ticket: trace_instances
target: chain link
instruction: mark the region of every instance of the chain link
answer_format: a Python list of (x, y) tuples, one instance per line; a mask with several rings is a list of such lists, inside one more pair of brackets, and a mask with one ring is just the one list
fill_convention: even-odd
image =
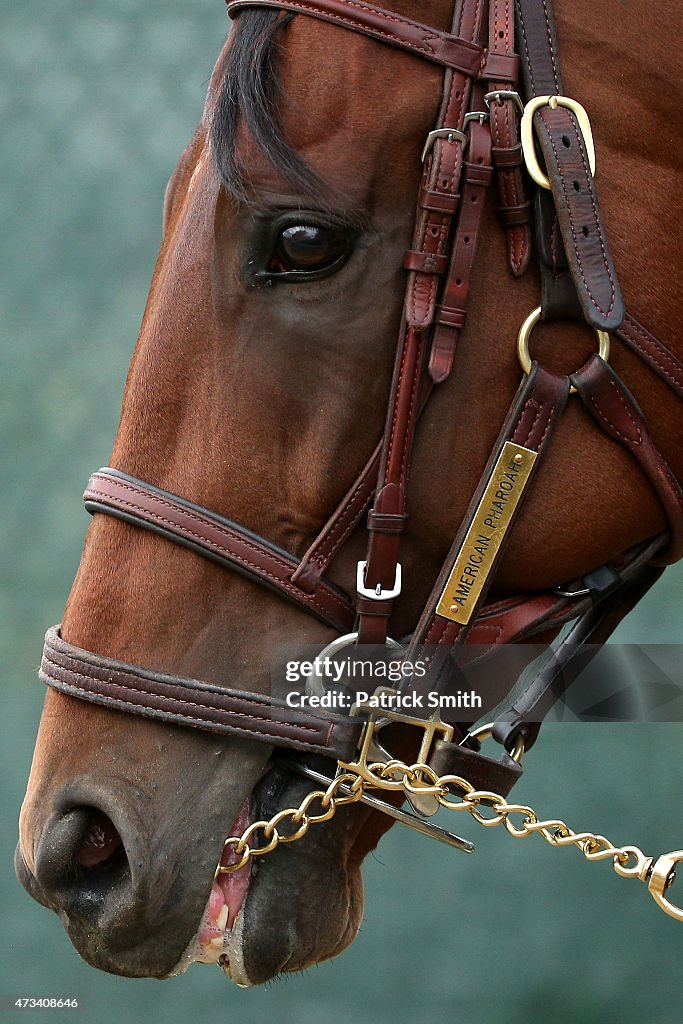
[[(409, 764), (393, 759), (387, 762), (343, 764), (342, 769), (326, 789), (311, 791), (297, 807), (284, 809), (269, 819), (253, 822), (240, 837), (229, 837), (224, 845), (234, 850), (232, 864), (219, 864), (215, 875), (237, 871), (253, 858), (265, 855), (281, 844), (293, 842), (303, 837), (312, 824), (331, 820), (339, 807), (359, 801), (367, 788), (395, 792), (400, 790), (411, 795), (433, 795), (441, 807), (454, 811), (466, 811), (483, 827), (503, 826), (513, 838), (525, 838), (537, 834), (553, 847), (575, 846), (588, 861), (611, 860), (613, 869), (621, 877), (638, 879), (647, 883), (658, 905), (676, 919), (683, 920), (683, 912), (668, 902), (663, 894), (675, 877), (675, 866), (683, 857), (683, 853), (665, 855), (656, 862), (633, 845), (616, 846), (603, 836), (589, 831), (577, 832), (561, 819), (541, 820), (528, 805), (507, 803), (501, 795), (491, 791), (478, 790), (464, 778), (456, 775), (439, 776), (427, 763)], [(667, 868), (655, 893), (652, 885), (653, 867), (655, 876), (660, 862)], [(280, 831), (284, 822), (296, 827), (292, 832)], [(255, 846), (253, 840), (258, 833), (262, 835), (263, 843)], [(310, 813), (317, 800), (321, 809), (319, 813)], [(338, 793), (343, 786), (347, 794)]]
[[(365, 784), (360, 775), (342, 771), (325, 790), (310, 791), (297, 807), (283, 809), (267, 820), (259, 820), (250, 824), (240, 837), (231, 836), (224, 842), (224, 848), (232, 849), (234, 858), (231, 863), (218, 865), (214, 877), (239, 870), (245, 866), (251, 858), (259, 857), (271, 852), (281, 844), (291, 843), (304, 837), (311, 825), (330, 820), (340, 806), (358, 802), (363, 795)], [(292, 832), (282, 832), (279, 828), (286, 821), (296, 826)], [(249, 841), (260, 832), (265, 842), (258, 846)], [(318, 800), (323, 811), (317, 814), (309, 812), (311, 807)], [(337, 795), (342, 787), (347, 787), (352, 791), (344, 795)]]

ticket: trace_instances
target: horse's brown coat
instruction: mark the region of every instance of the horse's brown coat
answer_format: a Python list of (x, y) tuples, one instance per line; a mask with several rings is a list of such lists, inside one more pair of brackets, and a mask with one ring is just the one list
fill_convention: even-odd
[[(363, 465), (382, 429), (404, 284), (403, 253), (409, 247), (423, 140), (435, 119), (442, 73), (410, 56), (325, 23), (297, 17), (283, 32), (281, 60), (286, 138), (344, 198), (346, 210), (363, 226), (357, 253), (337, 274), (320, 282), (256, 289), (245, 285), (257, 219), (272, 211), (301, 205), (244, 137), (240, 153), (255, 191), (251, 207), (238, 207), (219, 182), (208, 148), (207, 122), (229, 52), (221, 54), (209, 91), (206, 112), (168, 187), (164, 238), (127, 384), (112, 465), (234, 518), (300, 555)], [(170, 971), (197, 926), (224, 831), (262, 770), (263, 751), (107, 711), (49, 691), (21, 823), (21, 850), (32, 871), (47, 822), (62, 812), (75, 785), (79, 802), (105, 807), (125, 840), (134, 832), (141, 863), (138, 896), (176, 902), (172, 934), (155, 932), (148, 907), (114, 907), (97, 931), (71, 923), (80, 952), (103, 968), (137, 975)], [(670, 70), (676, 55), (674, 0), (659, 4), (656, 19), (646, 2), (558, 0), (556, 12), (566, 91), (589, 108), (597, 147), (597, 182), (609, 237), (627, 307), (681, 356), (679, 291), (671, 275), (680, 258), (679, 122), (672, 116)], [(92, 525), (64, 617), (63, 633), (67, 641), (123, 660), (256, 691), (268, 688), (271, 648), (284, 640), (327, 641), (330, 631), (265, 590), (132, 526), (101, 516)], [(404, 560), (405, 587), (394, 630), (399, 636), (413, 625), (469, 500), (520, 376), (514, 344), (519, 323), (539, 299), (536, 270), (516, 282), (507, 268), (503, 235), (490, 211), (477, 258), (468, 320), (450, 380), (436, 394), (418, 430)], [(540, 588), (574, 578), (665, 527), (660, 508), (631, 458), (597, 431), (577, 403), (571, 404), (515, 534), (497, 581), (499, 591)], [(360, 919), (358, 861), (377, 836), (373, 830), (357, 838), (365, 813), (330, 828), (328, 845), (269, 857), (245, 921), (245, 956), (251, 981), (331, 955), (351, 939)], [(683, 474), (682, 425), (673, 395), (634, 355), (615, 343), (611, 359), (640, 402), (674, 471)], [(590, 331), (557, 324), (534, 332), (533, 349), (549, 365), (572, 370), (594, 346)], [(330, 575), (349, 590), (364, 543), (359, 533), (337, 560)], [(420, 3), (419, 20), (449, 28), (451, 0)], [(415, 17), (416, 3), (395, 1), (390, 7)], [(298, 888), (281, 885), (290, 867)], [(260, 927), (265, 914), (273, 915), (268, 935)]]

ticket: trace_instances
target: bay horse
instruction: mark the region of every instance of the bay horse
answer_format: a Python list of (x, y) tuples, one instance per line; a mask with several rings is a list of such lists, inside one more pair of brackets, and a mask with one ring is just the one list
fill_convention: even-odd
[[(163, 240), (126, 386), (118, 432), (107, 481), (140, 480), (230, 519), (301, 560), (382, 437), (407, 276), (443, 276), (444, 263), (411, 250), (424, 145), (439, 117), (445, 78), (452, 88), (458, 67), (428, 60), (411, 46), (380, 45), (382, 32), (352, 31), (338, 19), (310, 17), (303, 2), (266, 7), (232, 3), (235, 22), (213, 73), (202, 118), (168, 183)], [(167, 977), (197, 959), (221, 960), (233, 981), (248, 986), (336, 955), (352, 941), (362, 918), (361, 862), (391, 824), (388, 817), (359, 804), (222, 882), (212, 883), (226, 835), (239, 833), (252, 817), (298, 803), (311, 785), (274, 760), (268, 742), (186, 727), (72, 695), (48, 689), (20, 825), (16, 872), (30, 895), (60, 915), (79, 954), (99, 969), (132, 977)], [(588, 106), (596, 143), (602, 216), (628, 308), (665, 344), (649, 359), (613, 336), (609, 363), (636, 397), (661, 452), (676, 476), (683, 474), (683, 427), (672, 382), (680, 366), (680, 301), (670, 273), (680, 255), (679, 124), (672, 115), (670, 71), (677, 58), (674, 0), (659, 4), (656, 19), (645, 2), (556, 0), (557, 38), (567, 93)], [(255, 583), (120, 516), (95, 515), (51, 656), (77, 649), (174, 679), (183, 676), (219, 690), (228, 684), (257, 697), (269, 692), (271, 649), (284, 641), (326, 646), (341, 630)], [(507, 243), (490, 200), (479, 215), (467, 324), (461, 323), (452, 367), (429, 363), (435, 384), (416, 431), (401, 560), (405, 587), (392, 608), (392, 635), (412, 634), (466, 513), (521, 377), (515, 343), (520, 323), (538, 303), (542, 280), (530, 254), (527, 199), (507, 196)], [(539, 595), (589, 574), (673, 527), (671, 514), (628, 450), (599, 430), (585, 403), (571, 399), (495, 572), (491, 601)], [(452, 48), (453, 25), (476, 24), (469, 44), (456, 48), (460, 62), (488, 32), (479, 4), (446, 0), (391, 0), (380, 24), (401, 30), (411, 18), (434, 30), (419, 37)], [(591, 329), (561, 317), (534, 332), (534, 356), (558, 378), (584, 364), (595, 347)], [(367, 542), (362, 527), (351, 529), (333, 552), (329, 595), (352, 591)], [(492, 103), (513, 110), (510, 54), (478, 76), (501, 83)], [(432, 161), (465, 135), (452, 125), (431, 139)], [(519, 189), (519, 160), (501, 158), (501, 191)], [(469, 136), (471, 187), (460, 199), (478, 202), (474, 132)], [(391, 534), (397, 513), (375, 508), (375, 528)], [(337, 0), (351, 19), (376, 11), (369, 5)]]

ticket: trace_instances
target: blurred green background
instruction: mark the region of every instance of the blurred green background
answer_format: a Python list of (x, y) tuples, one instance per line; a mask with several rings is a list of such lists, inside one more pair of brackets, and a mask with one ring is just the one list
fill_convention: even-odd
[[(680, 1020), (680, 968), (683, 928), (658, 911), (641, 885), (616, 878), (606, 864), (588, 864), (574, 851), (552, 850), (537, 839), (521, 843), (461, 819), (454, 825), (477, 842), (477, 854), (470, 858), (395, 828), (366, 866), (366, 921), (354, 946), (335, 962), (255, 991), (237, 991), (214, 969), (197, 965), (184, 977), (163, 983), (125, 980), (94, 972), (73, 952), (57, 919), (24, 896), (11, 870), (17, 818), (43, 695), (35, 676), (45, 626), (59, 620), (88, 523), (79, 495), (91, 470), (107, 461), (115, 431), (122, 388), (158, 246), (164, 185), (199, 116), (209, 75), (228, 28), (222, 1), (94, 0), (4, 2), (0, 54), (3, 154), (1, 312), (2, 350), (2, 579), (3, 753), (0, 885), (3, 925), (0, 989), (4, 1009), (10, 996), (78, 996), (87, 1022), (162, 1021), (172, 1024), (201, 1016), (250, 1024), (274, 1018), (309, 1024), (371, 1021), (375, 1024), (443, 1019), (512, 1024), (613, 1021), (670, 1024)], [(683, 845), (678, 752), (683, 726), (552, 726), (535, 749), (517, 797), (542, 811), (656, 853)], [(618, 634), (624, 642), (679, 642), (682, 572), (672, 569)], [(57, 1019), (70, 1011), (21, 1012), (25, 1020)]]

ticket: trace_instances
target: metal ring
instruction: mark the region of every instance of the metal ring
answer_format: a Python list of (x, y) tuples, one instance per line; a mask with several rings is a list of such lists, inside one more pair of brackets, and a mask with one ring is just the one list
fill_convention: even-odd
[[(475, 739), (480, 743), (492, 737), (494, 725), (492, 721), (473, 730), (468, 733), (467, 739)], [(524, 736), (520, 733), (517, 737), (510, 755), (516, 763), (520, 763), (525, 750), (525, 741)]]
[[(307, 693), (321, 696), (325, 693), (324, 680), (324, 675), (322, 671), (322, 663), (326, 657), (332, 656), (347, 647), (356, 645), (359, 636), (359, 632), (353, 632), (341, 636), (332, 641), (322, 649), (313, 661), (313, 670), (307, 682), (306, 689)], [(402, 644), (388, 636), (384, 645), (393, 650), (402, 650)]]
[[(541, 318), (542, 308), (539, 304), (524, 320), (519, 330), (517, 342), (517, 349), (520, 364), (525, 374), (530, 374), (532, 363), (529, 350), (529, 339), (532, 330)], [(610, 338), (609, 333), (596, 328), (599, 346), (599, 355), (606, 363), (609, 359), (610, 349)], [(573, 384), (570, 388), (570, 394), (576, 393), (576, 389)]]

